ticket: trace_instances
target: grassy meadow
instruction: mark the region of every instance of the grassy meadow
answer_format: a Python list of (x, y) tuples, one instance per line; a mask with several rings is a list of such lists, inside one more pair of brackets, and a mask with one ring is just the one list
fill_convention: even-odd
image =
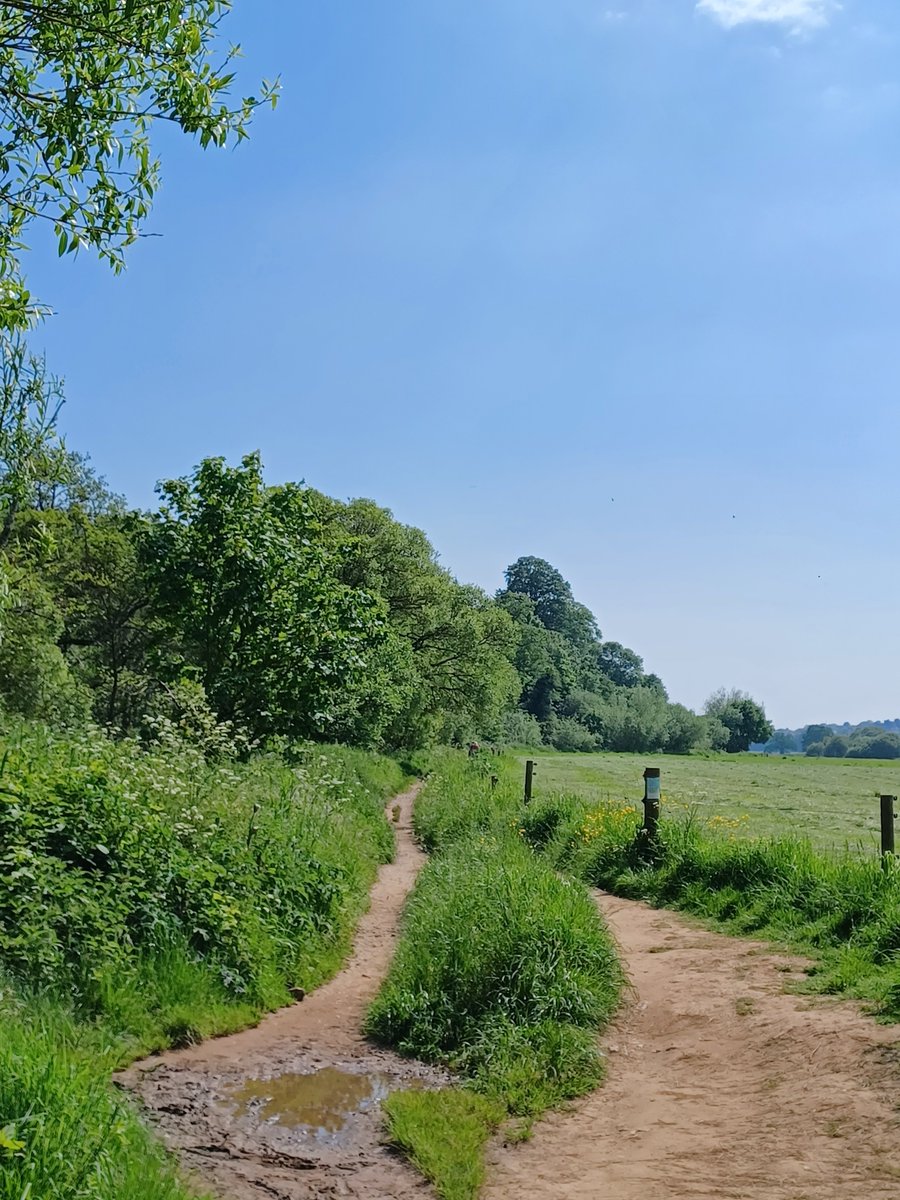
[(672, 815), (694, 808), (699, 819), (739, 836), (760, 837), (798, 836), (827, 851), (848, 848), (874, 854), (878, 850), (880, 794), (900, 795), (900, 760), (891, 761), (769, 756), (756, 754), (689, 756), (618, 754), (571, 754), (536, 752), (524, 755), (537, 761), (533, 795), (537, 799), (555, 792), (576, 795), (591, 803), (638, 803), (643, 795), (642, 771), (647, 765), (661, 768), (663, 812)]

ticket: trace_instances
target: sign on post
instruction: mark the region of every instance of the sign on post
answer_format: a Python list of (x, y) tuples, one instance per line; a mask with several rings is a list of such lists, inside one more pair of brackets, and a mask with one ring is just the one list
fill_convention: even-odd
[(648, 838), (652, 839), (656, 836), (660, 810), (661, 786), (660, 769), (647, 767), (643, 774), (645, 789), (643, 801), (644, 807), (644, 829)]

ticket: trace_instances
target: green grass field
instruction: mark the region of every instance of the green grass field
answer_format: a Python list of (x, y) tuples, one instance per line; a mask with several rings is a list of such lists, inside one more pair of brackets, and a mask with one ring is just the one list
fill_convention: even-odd
[(857, 848), (868, 854), (878, 851), (880, 794), (900, 795), (900, 761), (773, 757), (751, 754), (700, 757), (686, 756), (610, 754), (568, 754), (536, 752), (530, 755), (537, 763), (534, 785), (535, 799), (560, 791), (606, 802), (639, 802), (643, 794), (642, 772), (646, 765), (661, 768), (663, 805), (695, 807), (703, 820), (722, 816), (737, 836), (771, 836), (794, 835), (808, 837), (818, 848)]

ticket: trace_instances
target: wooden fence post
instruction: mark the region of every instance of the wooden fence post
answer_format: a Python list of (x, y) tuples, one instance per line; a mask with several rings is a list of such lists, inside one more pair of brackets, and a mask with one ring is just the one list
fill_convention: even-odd
[(660, 810), (661, 785), (659, 768), (646, 768), (643, 773), (645, 785), (645, 793), (643, 798), (644, 810), (644, 823), (643, 827), (649, 840), (653, 840), (656, 836)]
[(529, 804), (532, 800), (533, 778), (535, 764), (533, 760), (526, 760), (525, 769), (524, 798), (525, 804)]
[(894, 827), (895, 811), (894, 806), (898, 797), (890, 795), (882, 795), (880, 799), (881, 817), (881, 851), (883, 864), (887, 867), (888, 856), (895, 853), (895, 832)]

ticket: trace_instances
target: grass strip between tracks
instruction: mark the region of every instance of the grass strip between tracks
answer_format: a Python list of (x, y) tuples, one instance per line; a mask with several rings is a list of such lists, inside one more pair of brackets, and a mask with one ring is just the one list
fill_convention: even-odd
[[(596, 1037), (617, 1006), (622, 978), (612, 942), (583, 884), (562, 877), (530, 849), (521, 835), (518, 772), (513, 762), (473, 762), (448, 754), (420, 797), (416, 812), (416, 831), (433, 854), (408, 903), (400, 945), (387, 978), (367, 1017), (367, 1031), (379, 1040), (427, 1061), (447, 1064), (467, 1078), (466, 1090), (394, 1096), (386, 1107), (391, 1136), (431, 1178), (443, 1200), (467, 1200), (477, 1194), (481, 1179), (484, 1143), (505, 1118), (521, 1118), (512, 1136), (526, 1136), (532, 1119), (546, 1109), (594, 1088), (603, 1075)], [(491, 788), (490, 773), (499, 774), (498, 786)]]

